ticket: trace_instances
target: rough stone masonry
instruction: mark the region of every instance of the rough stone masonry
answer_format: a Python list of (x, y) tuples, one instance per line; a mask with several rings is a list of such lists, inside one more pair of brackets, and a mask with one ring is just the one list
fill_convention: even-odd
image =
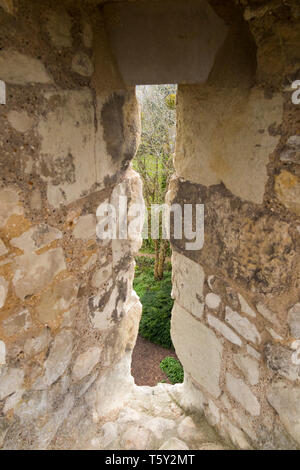
[[(128, 403), (135, 387), (130, 372), (131, 352), (135, 343), (142, 306), (132, 289), (135, 257), (142, 239), (101, 241), (96, 238), (96, 210), (101, 202), (114, 202), (119, 195), (126, 195), (131, 203), (142, 202), (142, 184), (130, 164), (139, 144), (140, 120), (134, 85), (140, 83), (178, 83), (175, 171), (168, 194), (168, 202), (205, 204), (205, 241), (202, 251), (185, 251), (185, 240), (173, 240), (173, 289), (172, 338), (186, 374), (179, 400), (183, 408), (203, 415), (224, 439), (238, 448), (289, 449), (300, 448), (300, 367), (293, 360), (295, 340), (300, 339), (300, 106), (292, 102), (293, 82), (300, 79), (300, 6), (298, 0), (231, 0), (227, 2), (196, 0), (138, 0), (131, 2), (28, 0), (0, 0), (0, 78), (6, 85), (6, 102), (0, 108), (0, 449), (45, 449), (55, 447), (55, 440), (72, 422), (80, 434), (89, 419), (95, 424)], [(147, 29), (133, 19), (148, 17)], [(154, 34), (165, 26), (165, 37)]]

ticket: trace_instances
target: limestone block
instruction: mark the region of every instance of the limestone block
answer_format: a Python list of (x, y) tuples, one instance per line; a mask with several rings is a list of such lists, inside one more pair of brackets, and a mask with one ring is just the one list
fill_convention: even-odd
[(151, 430), (154, 435), (156, 439), (162, 439), (168, 431), (172, 430), (175, 426), (175, 422), (173, 420), (160, 417), (154, 417), (144, 424), (145, 428)]
[(299, 339), (300, 337), (300, 303), (296, 303), (288, 312), (288, 322), (291, 335), (295, 338)]
[(217, 310), (221, 302), (221, 298), (217, 295), (213, 293), (210, 293), (206, 295), (205, 300), (206, 305), (211, 309), (215, 310), (216, 308)]
[(17, 258), (15, 262), (15, 272), (13, 282), (16, 294), (22, 300), (28, 295), (32, 295), (39, 292), (49, 284), (57, 274), (65, 270), (66, 266), (62, 248), (57, 248), (38, 255), (31, 253), (27, 253)]
[(126, 401), (132, 392), (134, 386), (134, 382), (130, 372), (131, 368), (131, 352), (125, 354), (121, 360), (111, 368), (106, 370), (89, 389), (86, 394), (86, 400), (93, 412), (96, 420), (106, 415), (115, 409), (119, 409)]
[(85, 240), (92, 239), (96, 237), (96, 216), (93, 214), (86, 214), (88, 215), (80, 216), (74, 228), (73, 233), (75, 238)]
[(2, 322), (2, 327), (5, 335), (7, 336), (11, 336), (22, 333), (26, 331), (31, 327), (32, 323), (29, 311), (27, 310), (23, 310), (9, 317)]
[(2, 400), (13, 393), (17, 392), (21, 387), (23, 383), (24, 377), (24, 373), (22, 370), (15, 368), (5, 368), (0, 374), (0, 400)]
[(92, 347), (83, 353), (78, 356), (75, 362), (72, 372), (72, 376), (75, 381), (80, 381), (84, 377), (90, 374), (97, 363), (99, 362), (101, 350), (97, 347)]
[(259, 344), (261, 341), (261, 337), (254, 324), (253, 324), (246, 318), (241, 316), (236, 312), (232, 310), (228, 307), (226, 307), (226, 311), (225, 320), (242, 336), (249, 341), (253, 342), (255, 344)]
[(134, 425), (129, 425), (123, 435), (122, 440), (123, 445), (125, 450), (143, 450), (148, 448), (151, 441), (151, 432), (142, 426)]
[(300, 178), (293, 174), (283, 169), (275, 178), (275, 191), (278, 198), (282, 204), (296, 214), (300, 216)]
[(261, 359), (261, 354), (255, 350), (252, 346), (248, 345), (246, 347), (248, 354), (255, 358), (258, 361), (262, 360)]
[(25, 133), (31, 129), (34, 123), (34, 119), (28, 115), (29, 114), (25, 111), (17, 111), (11, 110), (8, 114), (7, 118), (11, 126), (16, 130), (21, 133)]
[(68, 310), (76, 299), (78, 290), (78, 284), (75, 278), (70, 276), (54, 283), (46, 290), (41, 294), (40, 301), (36, 308), (36, 313), (39, 320), (46, 325), (54, 328), (61, 319), (62, 312)]
[(177, 438), (174, 437), (169, 439), (165, 442), (162, 445), (159, 449), (160, 450), (189, 450), (189, 448), (186, 443), (181, 440)]
[(178, 112), (181, 117), (176, 144), (175, 167), (178, 176), (190, 181), (208, 186), (222, 183), (235, 195), (241, 198), (258, 204), (262, 203), (268, 177), (267, 168), (269, 157), (275, 149), (280, 139), (279, 135), (274, 136), (269, 131), (270, 126), (276, 124), (281, 125), (283, 112), (283, 98), (279, 93), (273, 95), (272, 99), (265, 99), (264, 91), (254, 87), (250, 92), (234, 87), (230, 89), (226, 87), (222, 90), (208, 85), (198, 85), (193, 88), (179, 87), (178, 98)]
[(261, 302), (259, 302), (256, 306), (257, 309), (259, 313), (269, 321), (274, 324), (278, 326), (280, 326), (280, 325), (275, 313), (271, 311), (268, 307)]
[(7, 280), (2, 277), (0, 277), (0, 309), (4, 307), (6, 301), (8, 290), (8, 288), (9, 284)]
[(248, 450), (252, 449), (246, 437), (245, 433), (231, 423), (231, 421), (223, 414), (222, 413), (221, 424), (221, 431), (222, 433), (225, 437), (230, 439), (232, 443), (240, 449), (244, 450)]
[(208, 400), (208, 405), (205, 410), (205, 414), (207, 418), (209, 423), (213, 426), (217, 426), (219, 424), (221, 416), (219, 408), (218, 408), (212, 400)]
[(112, 275), (113, 271), (112, 270), (112, 264), (108, 264), (110, 265), (105, 266), (102, 268), (96, 270), (94, 274), (91, 282), (93, 287), (98, 288), (99, 288), (109, 280)]
[(52, 83), (52, 79), (46, 70), (44, 64), (39, 60), (35, 58), (18, 52), (13, 49), (4, 49), (0, 51), (0, 79), (8, 83), (16, 85), (26, 85), (32, 83), (36, 83), (47, 84)]
[(0, 240), (0, 257), (3, 256), (8, 253), (8, 251), (5, 245), (1, 239)]
[(260, 412), (260, 405), (257, 399), (250, 389), (242, 380), (237, 378), (233, 376), (228, 372), (226, 375), (226, 387), (233, 397), (237, 401), (253, 416), (259, 416)]
[(58, 11), (51, 10), (46, 13), (46, 18), (47, 22), (46, 27), (52, 43), (58, 48), (65, 47), (72, 47), (71, 24), (71, 20), (68, 14), (64, 10)]
[(44, 376), (39, 379), (35, 385), (35, 390), (41, 390), (45, 389), (55, 382), (65, 371), (69, 364), (72, 356), (73, 344), (73, 336), (71, 331), (66, 330), (62, 330), (55, 338), (51, 347), (48, 358), (45, 362), (44, 366), (45, 370)]
[(94, 70), (94, 67), (88, 55), (82, 52), (78, 52), (74, 57), (72, 61), (72, 70), (77, 73), (83, 76), (87, 77), (91, 76)]
[(191, 417), (187, 415), (180, 423), (177, 428), (178, 437), (183, 440), (183, 441), (188, 442), (196, 440), (201, 440), (205, 439), (205, 436), (202, 431), (198, 429), (195, 423)]
[(10, 242), (11, 245), (20, 249), (25, 253), (28, 252), (33, 252), (38, 250), (46, 246), (54, 241), (62, 238), (62, 232), (55, 228), (45, 224), (42, 224), (32, 227), (27, 231), (17, 238), (13, 238)]
[(221, 370), (222, 347), (221, 343), (213, 332), (187, 312), (175, 302), (172, 313), (171, 328), (171, 333), (174, 346), (185, 371), (191, 375), (193, 379), (212, 394), (216, 399), (221, 393), (219, 384), (220, 368)]
[(23, 215), (23, 208), (19, 202), (19, 197), (16, 188), (6, 188), (4, 189), (0, 189), (0, 227), (4, 227), (11, 215)]
[(44, 328), (40, 334), (34, 337), (30, 338), (28, 338), (25, 342), (24, 347), (24, 351), (27, 356), (33, 356), (40, 353), (48, 347), (51, 341), (51, 337), (50, 332), (48, 328)]
[(237, 366), (242, 372), (245, 378), (249, 383), (251, 385), (255, 385), (258, 383), (259, 377), (259, 367), (257, 361), (256, 361), (248, 356), (245, 356), (241, 354), (236, 354), (233, 358), (234, 362)]
[(297, 443), (300, 444), (300, 410), (299, 406), (300, 398), (300, 387), (285, 382), (280, 380), (271, 384), (267, 392), (267, 399), (271, 405), (277, 412), (281, 421), (290, 435), (294, 438)]
[(6, 363), (6, 347), (5, 343), (1, 340), (0, 341), (0, 367)]
[(241, 294), (238, 293), (239, 303), (240, 301), (241, 309), (242, 313), (244, 313), (250, 316), (251, 317), (255, 318), (256, 317), (256, 313), (255, 312), (248, 304)]
[(108, 446), (114, 442), (117, 438), (118, 434), (118, 431), (116, 423), (112, 422), (106, 422), (100, 429), (100, 435), (99, 439), (97, 439), (98, 443), (98, 447), (103, 448)]
[(224, 323), (217, 318), (209, 314), (207, 317), (208, 324), (211, 326), (221, 334), (228, 340), (234, 344), (241, 346), (242, 342), (238, 335), (230, 328)]
[(119, 295), (118, 287), (116, 286), (112, 291), (104, 307), (101, 302), (102, 295), (96, 296), (92, 299), (92, 308), (90, 314), (91, 322), (94, 328), (101, 330), (105, 330), (110, 328), (115, 325), (115, 319), (113, 315), (116, 309)]
[(185, 256), (174, 251), (172, 252), (172, 278), (173, 282), (172, 297), (175, 298), (179, 305), (199, 318), (203, 315), (203, 296), (204, 272), (202, 267), (197, 263), (191, 260)]
[(40, 173), (42, 178), (48, 182), (47, 194), (49, 203), (55, 207), (72, 202), (88, 192), (96, 182), (95, 153), (95, 133), (93, 99), (90, 89), (85, 88), (80, 90), (69, 90), (45, 93), (45, 98), (57, 105), (39, 120), (37, 131), (41, 138), (41, 152)]

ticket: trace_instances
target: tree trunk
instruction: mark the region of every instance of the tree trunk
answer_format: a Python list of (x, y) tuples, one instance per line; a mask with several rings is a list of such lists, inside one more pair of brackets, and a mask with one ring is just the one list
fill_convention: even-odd
[(155, 255), (154, 273), (154, 279), (157, 280), (159, 279), (158, 274), (159, 261), (160, 255), (160, 251), (159, 242), (156, 238), (154, 241)]
[(158, 279), (162, 279), (163, 277), (165, 260), (166, 256), (167, 240), (163, 239), (164, 240), (161, 240), (159, 256), (157, 273), (157, 277)]

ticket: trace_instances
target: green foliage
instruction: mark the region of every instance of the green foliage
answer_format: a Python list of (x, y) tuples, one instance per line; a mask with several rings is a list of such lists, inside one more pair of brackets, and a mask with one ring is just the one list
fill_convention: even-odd
[(172, 357), (167, 357), (161, 361), (160, 366), (161, 370), (165, 373), (172, 384), (181, 383), (183, 382), (184, 377), (184, 373), (183, 368), (180, 362), (179, 361)]
[(173, 347), (170, 334), (170, 326), (171, 312), (173, 305), (173, 301), (171, 297), (172, 282), (171, 281), (171, 270), (165, 271), (163, 279), (158, 281), (154, 281), (153, 269), (154, 261), (152, 258), (138, 257), (134, 282), (134, 288), (140, 298), (143, 308), (142, 319), (141, 317), (139, 332), (141, 336), (156, 344), (160, 345), (168, 349)]

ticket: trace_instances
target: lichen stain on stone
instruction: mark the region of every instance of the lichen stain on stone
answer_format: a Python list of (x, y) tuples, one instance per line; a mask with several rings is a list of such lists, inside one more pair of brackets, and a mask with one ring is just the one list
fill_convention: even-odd
[(124, 122), (123, 109), (125, 102), (124, 96), (116, 94), (113, 94), (112, 96), (104, 106), (101, 112), (102, 125), (103, 125), (104, 138), (106, 143), (107, 151), (116, 162), (121, 158), (122, 154), (119, 149), (122, 148), (124, 140)]

